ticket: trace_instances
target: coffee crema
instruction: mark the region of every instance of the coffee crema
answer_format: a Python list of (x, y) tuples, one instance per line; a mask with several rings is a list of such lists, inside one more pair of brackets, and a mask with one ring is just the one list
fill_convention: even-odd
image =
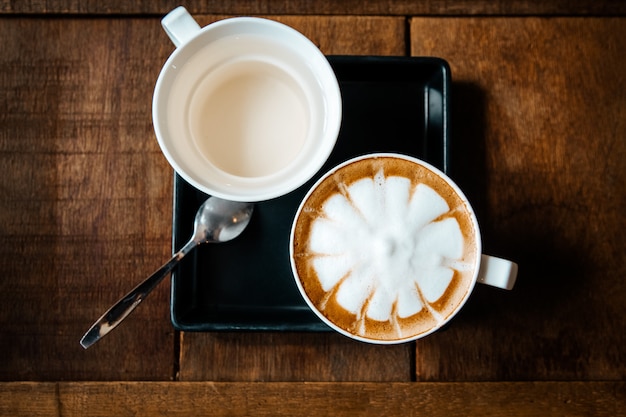
[(463, 303), (472, 288), (478, 263), (477, 234), (473, 214), (461, 195), (439, 174), (413, 161), (393, 156), (377, 156), (356, 160), (340, 167), (322, 180), (303, 202), (292, 231), (292, 263), (308, 300), (326, 319), (351, 335), (366, 339), (382, 341), (397, 341), (413, 339), (440, 327)]

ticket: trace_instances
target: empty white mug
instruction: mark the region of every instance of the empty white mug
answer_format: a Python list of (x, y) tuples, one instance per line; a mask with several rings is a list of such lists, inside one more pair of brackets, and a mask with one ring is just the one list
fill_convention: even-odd
[(341, 122), (341, 97), (336, 77), (326, 58), (312, 42), (299, 32), (281, 23), (261, 18), (241, 17), (222, 20), (201, 28), (182, 6), (167, 14), (161, 23), (176, 48), (163, 67), (156, 83), (153, 100), (153, 123), (158, 142), (167, 160), (177, 173), (193, 186), (205, 193), (229, 200), (255, 202), (279, 197), (297, 188), (314, 176), (328, 158), (336, 142)]

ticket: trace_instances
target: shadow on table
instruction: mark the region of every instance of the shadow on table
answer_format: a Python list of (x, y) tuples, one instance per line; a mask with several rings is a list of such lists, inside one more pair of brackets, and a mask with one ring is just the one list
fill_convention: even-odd
[[(463, 310), (463, 315), (494, 315), (494, 308), (505, 314), (527, 314), (530, 306), (537, 318), (550, 315), (560, 305), (569, 303), (584, 285), (583, 278), (590, 267), (584, 251), (569, 240), (559, 234), (555, 227), (557, 217), (570, 215), (562, 209), (541, 207), (534, 209), (516, 208), (509, 203), (508, 210), (517, 210), (516, 214), (510, 216), (497, 212), (504, 207), (497, 207), (488, 199), (490, 188), (493, 184), (487, 158), (489, 152), (487, 138), (487, 125), (498, 121), (487, 121), (487, 97), (481, 86), (472, 83), (454, 82), (452, 86), (450, 148), (450, 175), (466, 194), (476, 213), (480, 224), (484, 253), (510, 259), (519, 264), (519, 276), (514, 290), (510, 293), (479, 285), (472, 296), (475, 300)], [(506, 191), (506, 195), (516, 194), (516, 202), (525, 201), (524, 195), (532, 191), (523, 187), (536, 186), (538, 179), (511, 178), (510, 187), (516, 189)], [(501, 206), (506, 206), (503, 196), (491, 200), (502, 202)], [(529, 171), (528, 175), (540, 175)]]

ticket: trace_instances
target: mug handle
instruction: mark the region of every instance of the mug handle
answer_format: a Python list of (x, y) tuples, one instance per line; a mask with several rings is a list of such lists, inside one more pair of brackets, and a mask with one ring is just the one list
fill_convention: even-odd
[(179, 6), (171, 11), (162, 19), (161, 23), (163, 28), (170, 39), (174, 44), (177, 47), (185, 43), (198, 33), (197, 32), (201, 29), (199, 25), (188, 12), (185, 7)]
[(511, 290), (515, 283), (517, 277), (518, 267), (516, 263), (503, 259), (486, 255), (481, 255), (481, 260), (480, 269), (478, 275), (477, 282), (504, 289)]

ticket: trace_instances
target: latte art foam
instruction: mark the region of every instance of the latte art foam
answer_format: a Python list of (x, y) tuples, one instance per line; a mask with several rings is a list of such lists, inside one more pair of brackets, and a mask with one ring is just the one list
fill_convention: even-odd
[(369, 338), (391, 340), (407, 338), (441, 325), (467, 294), (476, 265), (475, 240), (470, 215), (465, 203), (442, 178), (425, 168), (399, 158), (378, 158), (357, 161), (342, 168), (322, 182), (305, 203), (294, 230), (294, 261), (303, 286), (310, 300), (329, 320), (350, 333)]

